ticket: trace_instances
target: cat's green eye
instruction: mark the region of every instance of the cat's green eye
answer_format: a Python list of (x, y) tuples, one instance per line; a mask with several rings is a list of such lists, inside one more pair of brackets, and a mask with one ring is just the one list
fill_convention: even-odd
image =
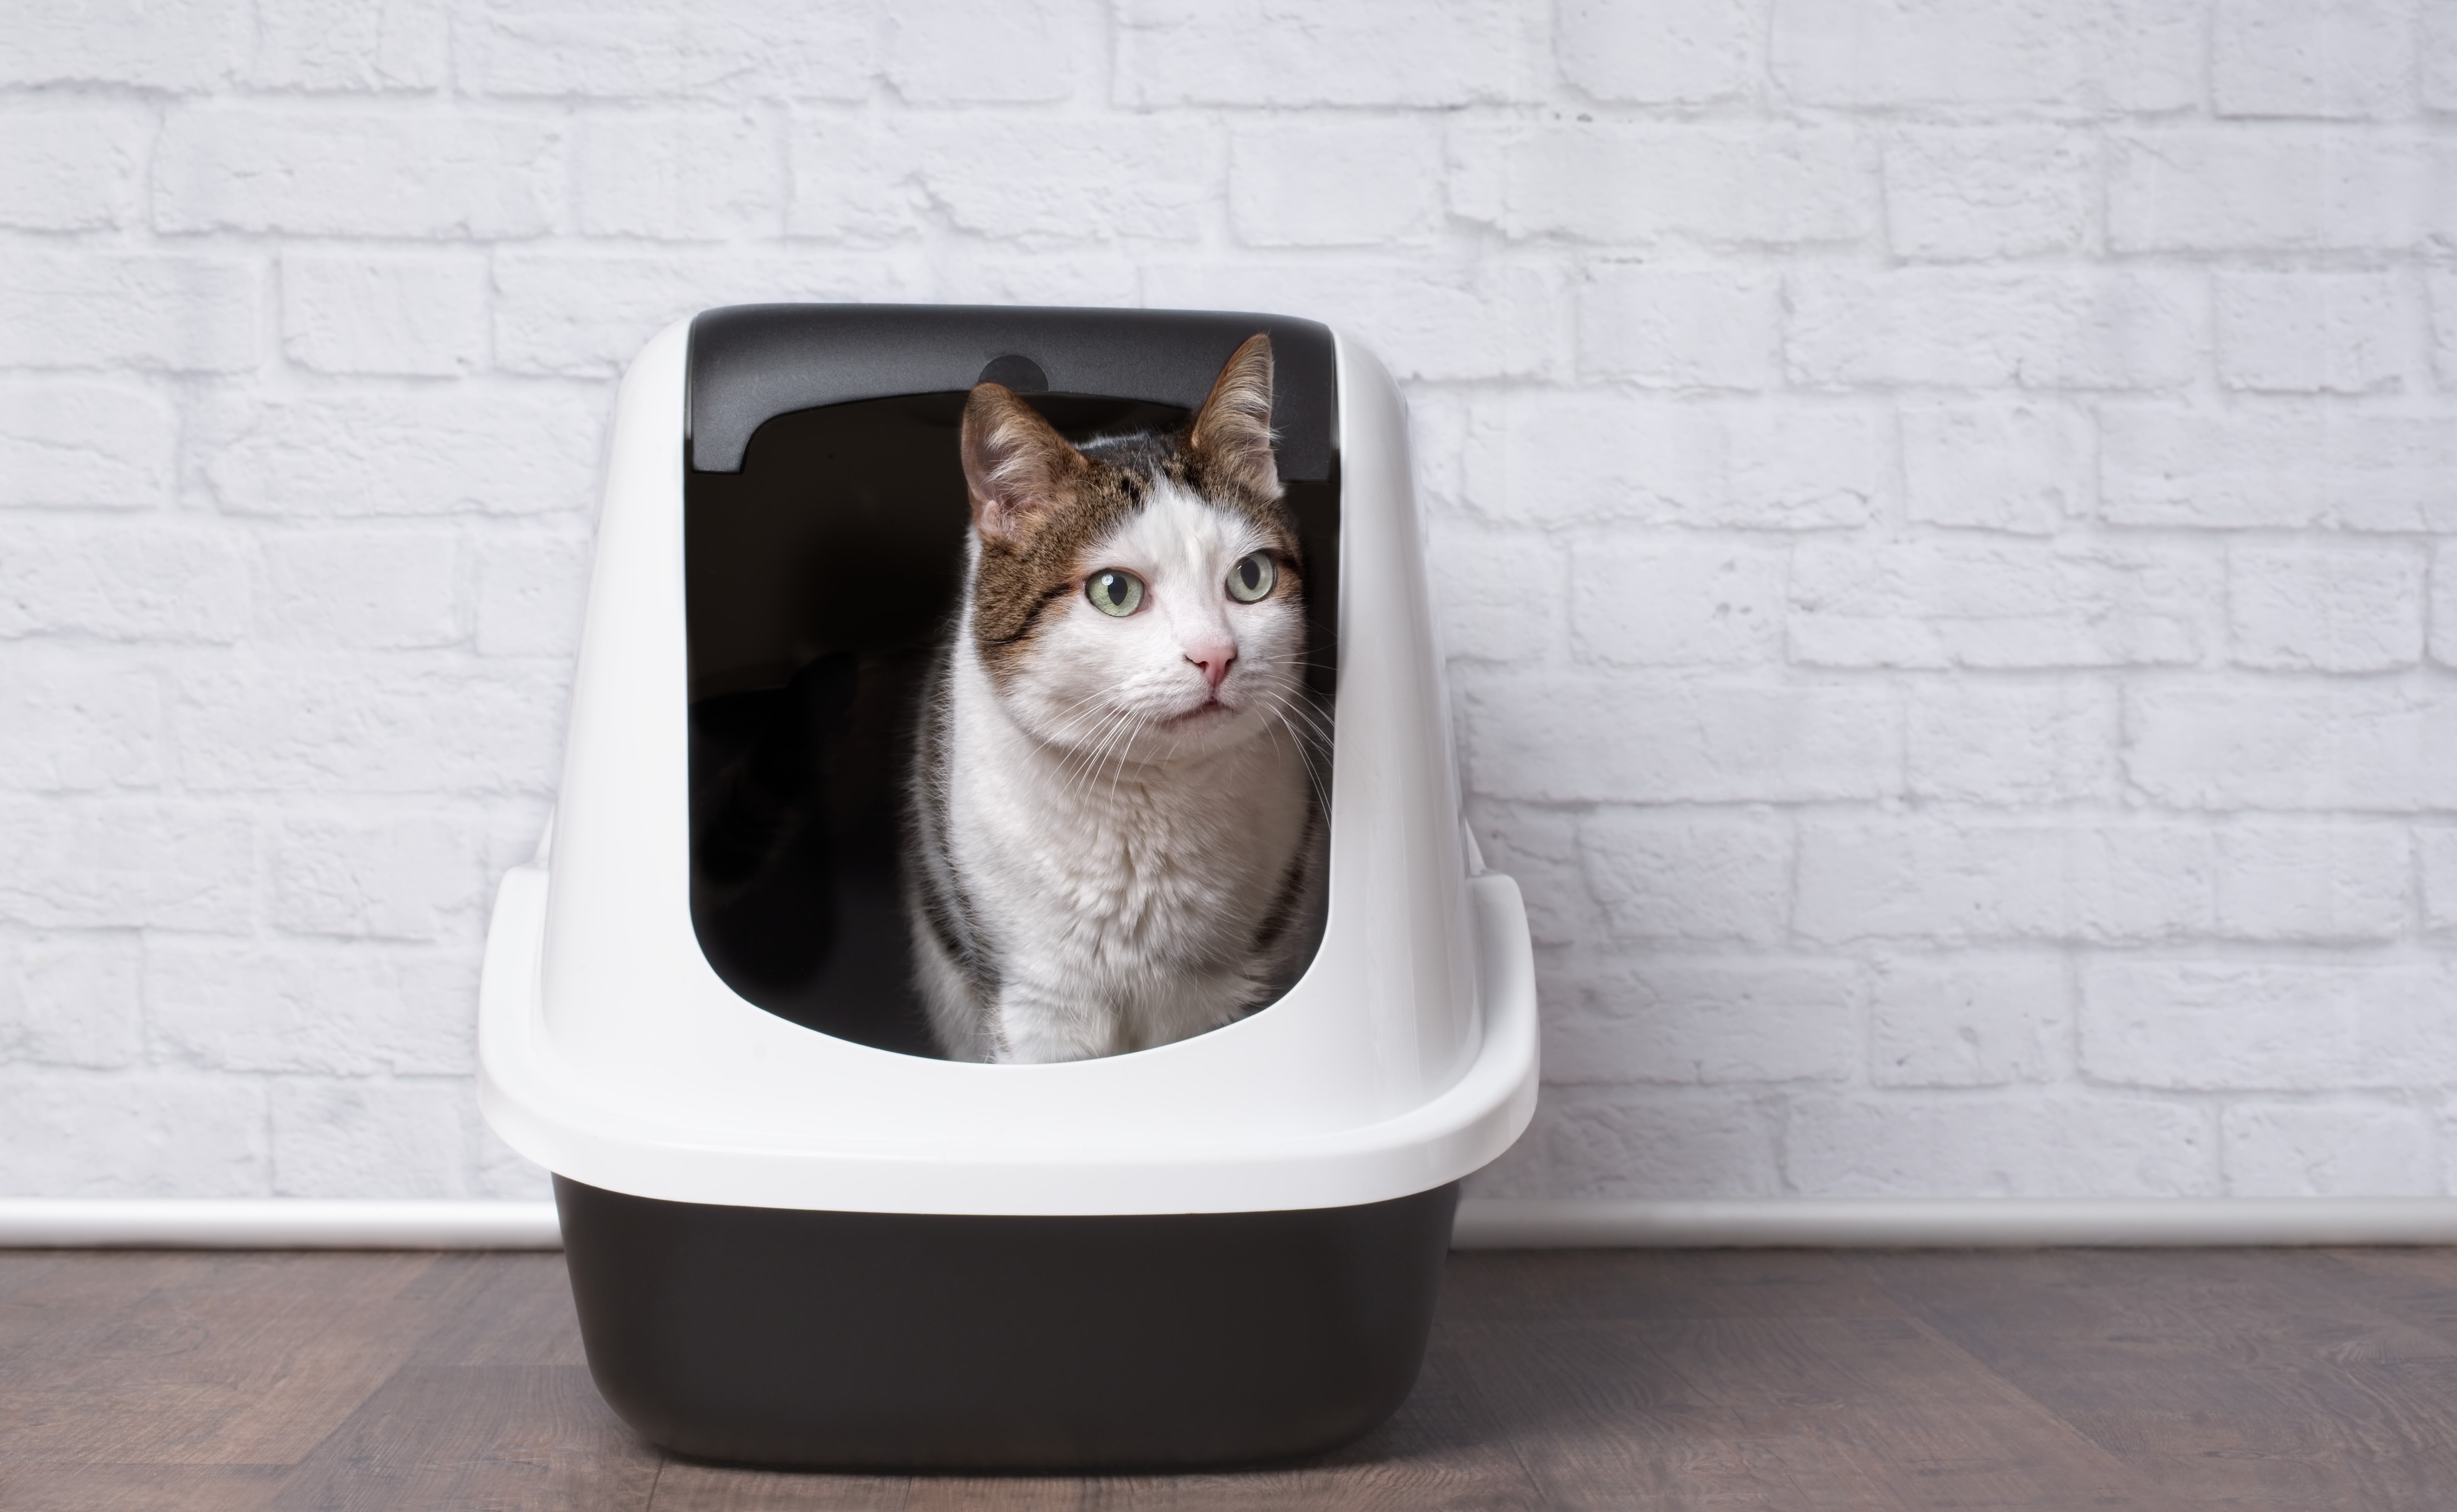
[(1230, 596), (1240, 602), (1250, 603), (1258, 601), (1270, 593), (1275, 582), (1275, 567), (1270, 552), (1256, 551), (1247, 555), (1233, 565), (1228, 578), (1227, 587)]
[(1094, 606), (1109, 615), (1123, 617), (1134, 613), (1144, 599), (1145, 586), (1142, 580), (1130, 573), (1115, 570), (1105, 570), (1090, 574), (1085, 585), (1085, 595)]

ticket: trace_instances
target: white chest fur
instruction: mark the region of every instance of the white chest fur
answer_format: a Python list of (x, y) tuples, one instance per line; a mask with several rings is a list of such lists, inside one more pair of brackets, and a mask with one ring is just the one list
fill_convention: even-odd
[(966, 886), (975, 925), (998, 960), (997, 998), (988, 1025), (1001, 1060), (1037, 1061), (1111, 1054), (1183, 1038), (1228, 1023), (1267, 994), (1269, 963), (1257, 957), (1255, 941), (1307, 841), (1309, 805), (1304, 758), (1292, 731), (1273, 725), (1252, 739), (1161, 767), (1096, 758), (1042, 741), (1019, 726), (1001, 704), (970, 645), (959, 643), (950, 672), (946, 841)]

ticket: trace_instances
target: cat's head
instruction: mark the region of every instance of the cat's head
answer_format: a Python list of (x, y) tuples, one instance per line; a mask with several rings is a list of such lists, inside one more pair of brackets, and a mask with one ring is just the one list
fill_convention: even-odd
[(960, 444), (974, 527), (969, 633), (997, 695), (1021, 725), (1044, 739), (1108, 757), (1159, 761), (1220, 749), (1276, 731), (1290, 738), (1306, 645), (1302, 562), (1271, 452), (1272, 354), (1268, 337), (1253, 336), (1229, 359), (1202, 406), (1181, 432), (1070, 444), (1003, 385), (982, 383), (969, 395)]

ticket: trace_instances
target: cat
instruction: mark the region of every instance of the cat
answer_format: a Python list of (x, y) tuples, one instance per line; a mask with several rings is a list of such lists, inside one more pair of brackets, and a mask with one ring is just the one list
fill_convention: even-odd
[(1301, 971), (1319, 930), (1327, 820), (1313, 777), (1322, 717), (1307, 701), (1304, 564), (1271, 449), (1272, 351), (1259, 334), (1231, 355), (1201, 407), (1181, 429), (1069, 443), (1005, 386), (984, 382), (968, 395), (959, 438), (972, 523), (957, 619), (923, 691), (913, 757), (904, 888), (919, 986), (941, 1054), (964, 1062), (1045, 1063), (1111, 1055), (1179, 1041), (1232, 1022), (1277, 998)]

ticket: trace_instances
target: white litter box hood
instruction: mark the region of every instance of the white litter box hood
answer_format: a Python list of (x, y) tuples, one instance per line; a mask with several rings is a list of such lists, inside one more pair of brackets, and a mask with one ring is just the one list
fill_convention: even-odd
[(683, 433), (690, 321), (661, 332), (631, 365), (619, 397), (561, 793), (549, 846), (505, 880), (490, 930), (481, 995), (481, 1099), (487, 1120), (517, 1150), (558, 1173), (608, 1191), (671, 1201), (871, 1212), (1038, 1215), (1224, 1212), (1362, 1205), (1426, 1191), (1475, 1170), (1501, 1153), (1528, 1124), (1536, 1096), (1537, 1029), (1531, 954), (1519, 892), (1507, 877), (1472, 874), (1425, 587), (1401, 398), (1377, 362), (1346, 340), (1336, 343), (1341, 509), (1338, 674), (1327, 930), (1311, 968), (1281, 1001), (1230, 1026), (1156, 1049), (1067, 1065), (981, 1066), (897, 1054), (818, 1033), (751, 1005), (721, 981), (695, 940), (690, 908)]

